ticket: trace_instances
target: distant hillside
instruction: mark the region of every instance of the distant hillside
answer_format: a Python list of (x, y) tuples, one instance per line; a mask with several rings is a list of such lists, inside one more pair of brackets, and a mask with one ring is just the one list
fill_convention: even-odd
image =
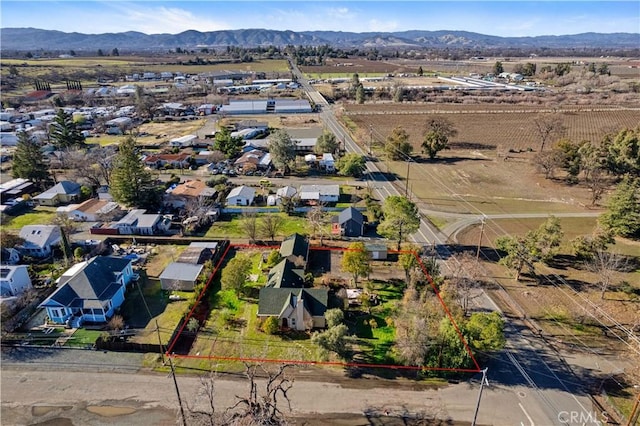
[(640, 34), (622, 33), (607, 34), (591, 33), (557, 36), (517, 37), (501, 37), (461, 31), (423, 31), (417, 30), (397, 32), (376, 32), (360, 33), (329, 31), (313, 31), (301, 32), (258, 29), (249, 29), (203, 32), (191, 30), (176, 34), (147, 34), (136, 32), (93, 34), (69, 33), (58, 31), (29, 28), (0, 28), (0, 45), (3, 50), (72, 50), (82, 51), (117, 48), (124, 51), (139, 50), (164, 50), (182, 48), (234, 46), (254, 47), (258, 46), (313, 45), (329, 44), (336, 47), (375, 48), (395, 47), (402, 48), (549, 48), (580, 49), (584, 48), (637, 49), (640, 45)]

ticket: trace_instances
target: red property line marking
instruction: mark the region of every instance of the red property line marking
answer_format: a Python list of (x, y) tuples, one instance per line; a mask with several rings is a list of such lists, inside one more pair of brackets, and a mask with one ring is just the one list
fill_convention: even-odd
[(177, 341), (194, 312), (200, 301), (206, 292), (206, 291), (227, 255), (232, 246), (230, 243), (215, 267), (213, 271), (209, 277), (205, 286), (199, 295), (184, 321), (177, 334), (168, 347), (166, 353), (166, 354), (170, 354)]
[(334, 366), (349, 367), (372, 368), (392, 369), (403, 370), (443, 371), (476, 373), (482, 371), (478, 369), (465, 369), (438, 367), (431, 367), (409, 366), (389, 364), (378, 364), (358, 363), (342, 362), (297, 360), (283, 359), (256, 358), (236, 357), (193, 355), (185, 355), (171, 354), (170, 357), (177, 359), (206, 359), (213, 360), (234, 361), (264, 363), (285, 363), (301, 365), (313, 365)]
[[(401, 250), (388, 250), (389, 253), (406, 254), (412, 254), (416, 259), (421, 269), (435, 293), (448, 318), (451, 322), (466, 351), (474, 364), (475, 369), (450, 368), (438, 367), (410, 366), (387, 364), (377, 364), (311, 361), (299, 360), (254, 358), (234, 357), (227, 357), (211, 355), (205, 356), (171, 354), (172, 350), (183, 331), (201, 299), (206, 291), (231, 248), (260, 249), (278, 249), (280, 246), (266, 246), (246, 244), (229, 244), (223, 255), (215, 267), (206, 284), (184, 321), (178, 332), (170, 344), (165, 355), (178, 359), (203, 359), (227, 361), (250, 362), (286, 363), (304, 365), (320, 365), (350, 367), (373, 368), (422, 371), (443, 371), (469, 373), (476, 373), (482, 371), (469, 346), (433, 281), (424, 264), (415, 251)], [(318, 246), (309, 248), (309, 250), (328, 251), (358, 251), (354, 249)]]

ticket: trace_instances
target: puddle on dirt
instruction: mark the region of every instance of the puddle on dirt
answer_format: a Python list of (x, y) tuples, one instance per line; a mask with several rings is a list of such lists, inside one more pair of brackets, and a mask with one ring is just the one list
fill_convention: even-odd
[(73, 407), (71, 406), (53, 406), (43, 405), (39, 405), (37, 406), (33, 406), (32, 409), (32, 414), (33, 416), (38, 417), (43, 416), (51, 412), (59, 410), (63, 410), (64, 411), (69, 410)]
[(39, 426), (74, 426), (73, 422), (71, 419), (67, 418), (53, 418), (36, 424)]
[(97, 414), (104, 417), (113, 417), (125, 415), (132, 414), (136, 412), (135, 408), (128, 407), (108, 406), (89, 406), (85, 409), (93, 414)]

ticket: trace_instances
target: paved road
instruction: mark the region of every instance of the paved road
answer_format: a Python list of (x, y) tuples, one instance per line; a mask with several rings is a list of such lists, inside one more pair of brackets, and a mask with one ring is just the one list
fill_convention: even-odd
[[(18, 353), (3, 353), (2, 384), (2, 424), (21, 424), (45, 420), (52, 416), (70, 418), (82, 422), (77, 424), (172, 424), (178, 405), (172, 379), (165, 374), (154, 374), (134, 369), (130, 360), (122, 361), (121, 354), (68, 350), (56, 350), (51, 353), (41, 350), (20, 349)], [(387, 410), (391, 416), (424, 416), (463, 422), (471, 422), (478, 392), (477, 377), (472, 381), (433, 389), (400, 379), (394, 380), (367, 378), (353, 380), (344, 378), (341, 372), (325, 372), (323, 381), (305, 378), (313, 371), (303, 370), (295, 373), (295, 381), (291, 396), (293, 415), (307, 418), (326, 415), (361, 415), (366, 412), (382, 414)], [(531, 396), (528, 388), (520, 385), (505, 386), (494, 383), (485, 389), (478, 419), (478, 424), (510, 425), (527, 424), (527, 415), (538, 420), (542, 413), (535, 407), (528, 407), (526, 415), (519, 404)], [(216, 379), (216, 403), (218, 408), (228, 407), (235, 402), (235, 396), (246, 394), (247, 381), (223, 377)], [(177, 379), (182, 398), (192, 404), (204, 403), (198, 396), (200, 383), (198, 377), (180, 375)], [(109, 419), (90, 413), (91, 407), (110, 406), (116, 412), (130, 407), (129, 412)], [(76, 361), (75, 368), (54, 366), (57, 358), (66, 359), (72, 356)], [(58, 408), (45, 416), (35, 415), (48, 407), (67, 407), (66, 411)], [(40, 356), (47, 360), (44, 365), (39, 362)], [(537, 425), (556, 424), (538, 421)]]

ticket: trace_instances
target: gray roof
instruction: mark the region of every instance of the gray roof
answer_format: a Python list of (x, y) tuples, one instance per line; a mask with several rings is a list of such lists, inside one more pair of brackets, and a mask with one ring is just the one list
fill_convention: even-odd
[(332, 195), (339, 196), (339, 185), (335, 184), (336, 185), (301, 185), (298, 193), (317, 193), (321, 195)]
[(291, 186), (284, 186), (286, 187), (279, 188), (276, 192), (276, 197), (280, 198), (283, 197), (293, 197), (297, 192), (296, 188)]
[(130, 259), (105, 256), (97, 256), (88, 261), (71, 277), (39, 306), (44, 307), (56, 307), (61, 306), (87, 309), (92, 308), (98, 309), (102, 308), (104, 303), (112, 298), (122, 286), (116, 281), (116, 274), (121, 272), (131, 263)]
[(35, 197), (35, 199), (49, 199), (54, 197), (59, 194), (78, 195), (80, 192), (81, 185), (77, 183), (70, 181), (62, 181)]
[(252, 188), (247, 186), (240, 186), (235, 188), (234, 188), (230, 191), (228, 196), (226, 197), (227, 199), (235, 197), (241, 197), (249, 199), (250, 198), (254, 197), (256, 191)]
[(279, 251), (282, 257), (297, 256), (301, 256), (306, 262), (309, 248), (309, 244), (305, 237), (299, 234), (295, 233), (288, 237), (283, 240), (280, 247)]
[(200, 264), (194, 264), (178, 262), (172, 262), (166, 267), (162, 273), (159, 278), (169, 280), (195, 281), (204, 267)]
[(341, 211), (338, 217), (338, 223), (342, 224), (350, 220), (352, 220), (361, 225), (364, 223), (364, 217), (360, 211), (352, 207), (349, 207), (342, 211)]
[(24, 247), (34, 246), (42, 248), (48, 245), (54, 245), (58, 243), (61, 237), (60, 227), (56, 225), (27, 225), (22, 228), (19, 235), (25, 242)]
[(287, 259), (283, 259), (282, 261), (272, 268), (268, 275), (266, 287), (284, 288), (300, 288), (304, 286), (304, 270), (298, 267), (291, 261)]
[(302, 299), (305, 307), (312, 316), (324, 316), (327, 308), (328, 300), (328, 290), (324, 289), (301, 289), (277, 288), (263, 287), (259, 293), (258, 316), (279, 316), (285, 310), (287, 306), (293, 304), (293, 295), (298, 299)]

